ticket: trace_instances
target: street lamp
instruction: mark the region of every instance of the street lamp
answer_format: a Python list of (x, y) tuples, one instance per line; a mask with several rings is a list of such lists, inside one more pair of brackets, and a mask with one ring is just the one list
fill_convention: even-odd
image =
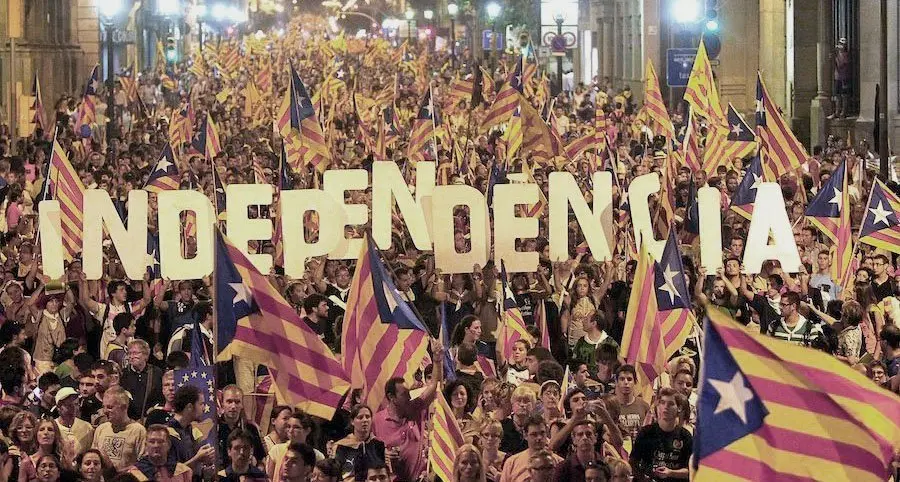
[(424, 10), (423, 15), (425, 19), (430, 21), (431, 20), (433, 19), (434, 13), (433, 11), (429, 9), (430, 10)]
[(674, 0), (672, 7), (672, 12), (673, 18), (676, 23), (693, 23), (697, 21), (700, 16), (700, 10), (701, 8), (699, 0)]
[(490, 45), (491, 53), (490, 51), (491, 67), (493, 71), (496, 61), (497, 40), (496, 39), (496, 21), (501, 12), (501, 7), (497, 2), (492, 2), (486, 5), (486, 11), (488, 18), (491, 23), (491, 40)]
[(115, 83), (114, 62), (114, 31), (120, 16), (124, 10), (123, 0), (106, 0), (98, 4), (98, 12), (106, 31), (107, 75), (107, 106), (106, 110), (107, 124), (107, 143), (109, 143), (115, 135), (115, 104), (114, 87)]
[(456, 17), (458, 13), (458, 5), (452, 2), (447, 4), (447, 9), (450, 19), (450, 33), (451, 55), (451, 64), (454, 68), (456, 65), (456, 51), (455, 28), (455, 23)]
[[(565, 53), (564, 51), (562, 54), (557, 54), (557, 82), (559, 90), (558, 93), (563, 91), (563, 74), (562, 70), (563, 66), (563, 57)], [(562, 12), (557, 12), (554, 16), (554, 20), (557, 26), (557, 32), (558, 38), (562, 39), (562, 26), (565, 20), (565, 18)]]
[(426, 45), (429, 50), (433, 50), (432, 45), (433, 33), (433, 29), (432, 20), (434, 17), (434, 11), (429, 9), (423, 10), (423, 16), (427, 22), (427, 26), (426, 31), (427, 34)]
[(203, 27), (204, 19), (207, 13), (207, 9), (205, 5), (199, 4), (194, 7), (194, 11), (198, 26), (198, 36), (199, 48), (200, 52), (203, 52), (204, 44), (203, 31)]
[(405, 19), (406, 17), (408, 32), (407, 30), (408, 38), (412, 38), (412, 23), (415, 16), (415, 11), (411, 9), (407, 9), (405, 13)]

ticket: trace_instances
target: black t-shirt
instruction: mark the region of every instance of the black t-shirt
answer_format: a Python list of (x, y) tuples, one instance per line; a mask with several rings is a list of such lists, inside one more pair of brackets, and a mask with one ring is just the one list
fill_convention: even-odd
[(893, 278), (889, 278), (884, 283), (880, 284), (873, 279), (872, 283), (871, 283), (876, 301), (880, 301), (887, 297), (894, 296), (898, 292), (896, 283)]
[(630, 462), (635, 474), (642, 474), (655, 482), (675, 479), (669, 478), (659, 478), (654, 475), (654, 468), (662, 466), (675, 470), (687, 468), (692, 451), (692, 435), (685, 428), (678, 426), (672, 432), (667, 432), (661, 429), (658, 423), (653, 424), (642, 428), (636, 437), (630, 458)]
[(523, 435), (516, 427), (511, 417), (508, 417), (501, 421), (502, 428), (503, 430), (499, 450), (511, 455), (521, 452), (527, 448), (527, 443)]
[(90, 423), (92, 422), (92, 417), (99, 412), (102, 407), (102, 402), (95, 397), (97, 396), (91, 396), (90, 398), (82, 399), (80, 401), (80, 414), (79, 418)]
[(534, 299), (530, 293), (519, 293), (514, 295), (516, 303), (519, 308), (526, 326), (534, 326), (535, 324), (534, 312), (535, 308), (534, 304)]

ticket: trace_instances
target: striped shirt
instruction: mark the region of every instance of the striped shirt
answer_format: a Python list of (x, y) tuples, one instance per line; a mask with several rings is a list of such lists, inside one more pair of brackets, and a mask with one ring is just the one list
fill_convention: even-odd
[(801, 315), (799, 315), (799, 320), (793, 327), (789, 327), (785, 322), (783, 318), (769, 326), (768, 334), (772, 337), (798, 345), (803, 346), (810, 346), (815, 339), (825, 336), (820, 324), (811, 322)]

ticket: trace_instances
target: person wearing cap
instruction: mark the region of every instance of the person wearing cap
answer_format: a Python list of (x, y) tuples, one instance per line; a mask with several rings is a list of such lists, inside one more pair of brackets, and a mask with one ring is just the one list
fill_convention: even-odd
[(34, 346), (33, 355), (37, 377), (54, 369), (53, 355), (55, 351), (66, 340), (65, 326), (71, 307), (64, 304), (65, 293), (50, 294), (45, 292), (45, 286), (40, 286), (26, 303), (32, 315), (32, 319), (38, 321), (34, 336)]
[(74, 444), (75, 452), (79, 454), (90, 448), (93, 438), (94, 430), (92, 426), (87, 422), (78, 418), (78, 391), (70, 387), (63, 387), (56, 394), (55, 398), (56, 408), (59, 415), (55, 420), (64, 441)]

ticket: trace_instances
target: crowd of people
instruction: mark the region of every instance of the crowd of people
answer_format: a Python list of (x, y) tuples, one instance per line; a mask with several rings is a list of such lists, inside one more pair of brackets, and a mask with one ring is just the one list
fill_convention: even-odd
[[(220, 477), (230, 481), (415, 481), (434, 477), (428, 462), (431, 402), (442, 393), (467, 440), (455, 453), (451, 482), (660, 481), (688, 479), (699, 375), (699, 325), (656, 383), (651, 397), (637, 388), (638, 374), (620, 350), (637, 261), (628, 250), (629, 214), (615, 203), (619, 247), (613, 260), (598, 261), (582, 248), (578, 225), (570, 222), (571, 256), (565, 263), (548, 259), (547, 210), (539, 214), (541, 237), (522, 242), (520, 250), (540, 253), (538, 272), (511, 274), (510, 282), (518, 308), (536, 343), (522, 338), (505, 360), (497, 346), (499, 267), (490, 262), (462, 275), (441, 275), (429, 253), (417, 251), (401, 227), (383, 260), (392, 266), (396, 285), (436, 336), (442, 307), (451, 333), (447, 345), (431, 343), (431, 363), (410, 380), (390, 379), (382, 407), (357, 403), (362, 395), (352, 390), (332, 420), (319, 419), (288, 406), (259, 397), (256, 376), (266, 370), (234, 360), (217, 364), (217, 400), (207, 400), (195, 386), (177, 386), (173, 371), (187, 367), (193, 344), (200, 338), (212, 348), (215, 321), (209, 279), (167, 282), (158, 290), (147, 280), (128, 280), (113, 248), (107, 245), (103, 279), (87, 281), (78, 257), (67, 262), (65, 280), (50, 280), (42, 273), (36, 212), (53, 138), (61, 144), (86, 187), (107, 190), (117, 201), (144, 185), (172, 131), (169, 122), (189, 105), (199, 119), (210, 113), (218, 128), (223, 151), (214, 162), (224, 183), (278, 182), (281, 141), (272, 131), (272, 119), (288, 82), (287, 62), (294, 65), (313, 96), (332, 153), (328, 169), (365, 168), (378, 156), (359, 134), (361, 121), (373, 115), (362, 99), (394, 105), (400, 133), (384, 153), (414, 179), (406, 147), (409, 125), (428, 89), (447, 126), (433, 159), (450, 173), (446, 180), (487, 190), (495, 166), (506, 163), (509, 174), (528, 168), (545, 193), (548, 173), (559, 168), (575, 173), (586, 192), (596, 161), (591, 151), (556, 164), (537, 164), (527, 157), (506, 160), (502, 129), (478, 129), (494, 94), (475, 100), (452, 97), (452, 81), (476, 77), (484, 63), (465, 52), (429, 52), (427, 45), (405, 46), (399, 64), (391, 62), (399, 48), (384, 39), (351, 40), (304, 30), (296, 22), (283, 37), (271, 36), (262, 50), (245, 43), (236, 67), (222, 61), (228, 42), (163, 70), (147, 69), (137, 80), (137, 99), (130, 99), (122, 82), (115, 106), (98, 105), (99, 123), (85, 139), (74, 131), (80, 98), (56, 101), (52, 123), (27, 138), (11, 139), (7, 129), (0, 138), (2, 293), (0, 297), (0, 482), (195, 480)], [(806, 205), (843, 160), (850, 164), (854, 227), (866, 214), (864, 200), (875, 175), (865, 169), (865, 153), (844, 139), (830, 138), (799, 171), (780, 180), (803, 263), (800, 273), (785, 273), (776, 262), (767, 262), (759, 275), (746, 275), (741, 263), (749, 221), (728, 209), (749, 159), (727, 159), (705, 183), (723, 194), (724, 268), (711, 274), (700, 268), (695, 238), (682, 228), (693, 180), (687, 167), (676, 172), (674, 219), (657, 234), (663, 239), (670, 227), (678, 232), (695, 313), (721, 308), (758, 333), (828, 352), (891, 391), (900, 387), (900, 275), (894, 254), (859, 246), (852, 282), (845, 286), (831, 277), (829, 241), (803, 217)], [(598, 108), (606, 114), (619, 201), (633, 177), (662, 170), (666, 146), (638, 119), (639, 103), (629, 89), (617, 89), (605, 78), (572, 86), (541, 100), (563, 142), (576, 139), (593, 129)], [(355, 263), (317, 257), (301, 279), (287, 278), (278, 267), (268, 276), (308, 324), (339, 357), (341, 326)], [(174, 145), (183, 187), (213, 194), (211, 163), (185, 145)], [(218, 405), (214, 444), (206, 443), (194, 432), (209, 404)], [(292, 172), (294, 188), (318, 187), (322, 173), (307, 164)], [(248, 102), (247, 88), (267, 65), (273, 74), (261, 102)], [(497, 91), (517, 59), (511, 54), (500, 57), (492, 78)], [(117, 109), (115, 136), (107, 139), (102, 120), (104, 109)], [(458, 213), (457, 248), (467, 250), (465, 212)], [(325, 95), (337, 64), (350, 80)], [(350, 193), (352, 202), (371, 205), (371, 191)], [(677, 133), (686, 128), (681, 108), (671, 112)], [(274, 245), (260, 242), (258, 250), (274, 252)], [(157, 229), (151, 201), (150, 230)], [(550, 345), (541, 345), (543, 325)]]

